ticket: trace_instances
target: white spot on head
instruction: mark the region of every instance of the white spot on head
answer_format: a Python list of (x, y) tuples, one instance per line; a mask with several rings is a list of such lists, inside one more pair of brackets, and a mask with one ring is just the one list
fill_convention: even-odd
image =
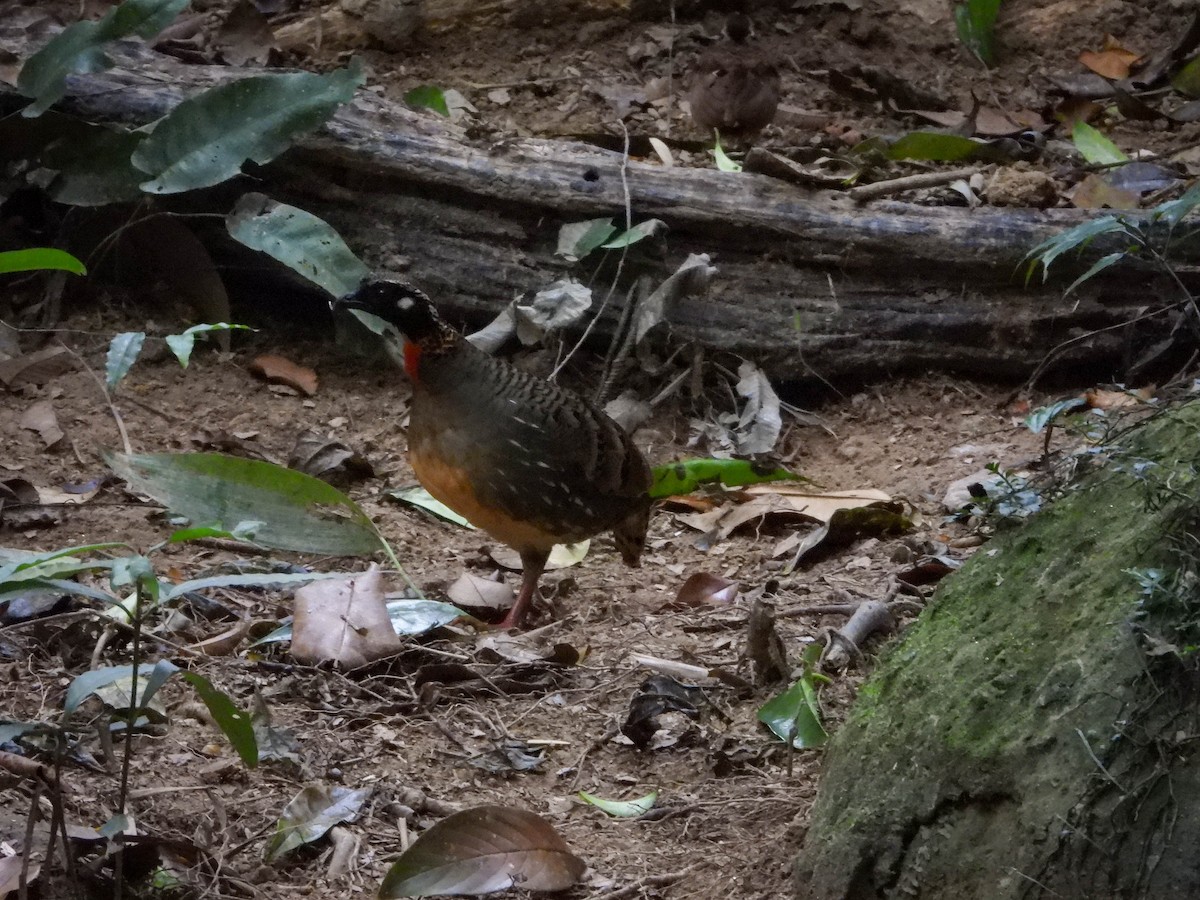
[(411, 310), (416, 306), (415, 301), (412, 297), (404, 296), (397, 301), (397, 306), (400, 311), (405, 312)]

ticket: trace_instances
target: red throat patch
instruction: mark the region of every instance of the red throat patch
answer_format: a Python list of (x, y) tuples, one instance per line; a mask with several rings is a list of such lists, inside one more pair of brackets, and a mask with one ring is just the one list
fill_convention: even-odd
[(404, 368), (408, 376), (412, 381), (416, 382), (418, 378), (419, 365), (419, 361), (421, 354), (421, 348), (417, 343), (410, 341), (405, 341), (403, 349), (404, 357)]

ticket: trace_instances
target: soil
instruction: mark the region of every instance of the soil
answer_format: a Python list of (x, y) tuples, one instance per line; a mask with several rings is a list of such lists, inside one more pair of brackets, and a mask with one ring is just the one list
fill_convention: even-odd
[[(546, 576), (540, 608), (519, 644), (545, 653), (565, 643), (581, 658), (575, 665), (500, 663), (469, 627), (413, 639), (398, 659), (350, 674), (293, 664), (284, 644), (198, 661), (174, 649), (225, 631), (239, 616), (272, 623), (292, 612), (289, 594), (224, 590), (213, 595), (226, 615), (155, 630), (150, 650), (184, 661), (247, 708), (261, 695), (276, 727), (295, 734), (298, 761), (246, 769), (200, 710), (191, 690), (173, 680), (162, 692), (170, 719), (135, 739), (130, 808), (140, 833), (202, 846), (209, 858), (202, 896), (330, 897), (372, 893), (408, 839), (455, 809), (495, 803), (544, 815), (589, 866), (582, 882), (562, 895), (691, 898), (784, 897), (819, 779), (820, 751), (789, 751), (756, 721), (756, 711), (779, 687), (739, 689), (715, 679), (700, 680), (712, 706), (696, 720), (668, 714), (653, 749), (636, 749), (619, 732), (637, 688), (652, 671), (633, 657), (657, 657), (753, 677), (745, 654), (749, 600), (766, 588), (790, 664), (845, 617), (805, 613), (812, 606), (894, 596), (895, 576), (928, 555), (965, 559), (979, 543), (972, 524), (947, 521), (941, 501), (949, 484), (991, 463), (1017, 470), (1038, 456), (1042, 446), (1007, 400), (1012, 386), (971, 384), (932, 374), (839, 397), (801, 417), (786, 416), (777, 456), (826, 490), (878, 489), (905, 501), (919, 515), (906, 535), (859, 540), (787, 575), (780, 541), (813, 525), (767, 519), (702, 549), (680, 506), (658, 510), (641, 570), (624, 568), (609, 538), (598, 538), (580, 566)], [(113, 403), (136, 451), (220, 449), (286, 463), (298, 435), (309, 429), (342, 441), (371, 460), (376, 476), (347, 488), (388, 538), (413, 581), (434, 598), (465, 572), (516, 581), (492, 560), (488, 539), (384, 499), (384, 490), (410, 484), (403, 423), (408, 391), (401, 373), (363, 364), (289, 323), (268, 320), (226, 354), (202, 346), (186, 371), (157, 348), (133, 368)], [(957, 44), (948, 2), (844, 2), (755, 9), (760, 39), (786, 64), (784, 104), (793, 108), (765, 136), (774, 146), (844, 146), (861, 136), (910, 130), (916, 123), (879, 102), (832, 90), (828, 74), (870, 65), (963, 107), (972, 91), (1005, 108), (1043, 109), (1046, 71), (1078, 71), (1076, 56), (1113, 33), (1126, 45), (1148, 53), (1186, 25), (1186, 11), (1169, 2), (1008, 3), (1000, 14), (1000, 66), (987, 73)], [(475, 104), (481, 134), (620, 134), (598, 86), (624, 85), (635, 92), (685, 65), (720, 28), (720, 10), (680, 3), (677, 20), (610, 18), (588, 23), (544, 21), (425, 34), (403, 52), (367, 49), (371, 83), (397, 95), (423, 82), (458, 87)], [(114, 419), (97, 385), (109, 339), (121, 331), (176, 332), (180, 322), (127, 291), (111, 287), (68, 313), (54, 335), (88, 365), (6, 394), (0, 404), (3, 476), (59, 488), (105, 477), (101, 449), (121, 446)], [(0, 706), (11, 719), (57, 721), (70, 679), (94, 666), (128, 663), (130, 646), (122, 631), (101, 640), (102, 621), (79, 604), (48, 619), (0, 625)], [(110, 483), (85, 503), (51, 506), (40, 519), (8, 520), (3, 545), (41, 551), (111, 540), (145, 551), (170, 533), (161, 513)], [(348, 874), (328, 876), (329, 845), (324, 839), (266, 867), (261, 852), (285, 804), (310, 781), (375, 789), (360, 819), (346, 827), (360, 841)], [(93, 731), (80, 731), (80, 750), (93, 760), (65, 766), (67, 822), (97, 829), (115, 812), (118, 780)], [(674, 407), (636, 435), (653, 464), (705, 453), (694, 423), (729, 411), (715, 392), (710, 403)], [(175, 581), (192, 578), (246, 552), (204, 543), (170, 545), (155, 554), (160, 573)], [(311, 398), (265, 384), (248, 372), (249, 361), (268, 351), (316, 370), (321, 385)], [(531, 772), (491, 773), (467, 762), (507, 740), (544, 743), (545, 760)], [(677, 611), (670, 606), (684, 581), (698, 571), (738, 583), (738, 601)], [(1108, 132), (1125, 149), (1183, 150), (1193, 138), (1189, 125), (1170, 131), (1125, 121)], [(821, 691), (825, 725), (835, 731), (881, 639), (874, 638), (863, 659)], [(635, 104), (625, 126), (642, 134), (686, 133), (688, 125), (673, 93), (665, 104)], [(659, 791), (658, 813), (636, 820), (611, 819), (576, 798), (578, 790), (617, 800)], [(18, 784), (1, 790), (0, 841), (22, 844), (30, 793)], [(20, 419), (36, 401), (50, 401), (65, 438), (50, 449)], [(325, 68), (345, 57), (335, 46), (283, 53), (284, 61)], [(362, 572), (365, 562), (269, 554), (323, 571)], [(227, 3), (199, 4), (211, 54)], [(456, 683), (444, 672), (447, 662), (464, 665), (487, 678)], [(930, 592), (926, 586), (899, 618), (908, 622)], [(60, 877), (53, 877), (43, 896), (67, 896)], [(21, 349), (34, 350), (45, 336), (26, 333)], [(1028, 397), (1035, 406), (1071, 393)], [(671, 55), (657, 41), (674, 34)], [(11, 297), (17, 308), (36, 291)], [(302, 22), (307, 6), (286, 15)]]

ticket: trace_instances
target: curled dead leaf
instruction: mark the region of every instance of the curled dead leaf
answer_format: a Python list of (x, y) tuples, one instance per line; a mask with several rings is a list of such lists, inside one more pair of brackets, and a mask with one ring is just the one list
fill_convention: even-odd
[(318, 388), (318, 377), (313, 370), (296, 364), (281, 356), (266, 354), (255, 358), (247, 367), (249, 371), (270, 383), (288, 386), (308, 396), (314, 395)]

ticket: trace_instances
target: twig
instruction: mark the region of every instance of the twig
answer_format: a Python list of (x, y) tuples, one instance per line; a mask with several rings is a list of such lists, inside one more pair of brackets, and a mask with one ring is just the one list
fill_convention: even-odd
[(487, 90), (537, 86), (541, 85), (582, 80), (588, 76), (581, 75), (568, 75), (494, 83), (478, 83), (466, 82), (467, 86), (474, 90)]
[(919, 173), (864, 185), (857, 186), (849, 190), (849, 196), (857, 202), (861, 202), (913, 189), (938, 186), (962, 179), (968, 179), (982, 170), (978, 168), (964, 168), (946, 171)]
[(877, 632), (888, 632), (895, 629), (895, 623), (887, 604), (877, 600), (867, 600), (860, 604), (846, 624), (841, 630), (830, 629), (831, 641), (824, 656), (823, 664), (833, 669), (843, 669), (852, 659), (861, 664), (861, 653), (859, 648), (869, 636)]
[(97, 384), (114, 420), (119, 433), (124, 451), (127, 455), (133, 452), (132, 447), (122, 417), (113, 402), (112, 396), (104, 383), (78, 352), (68, 346), (60, 339), (57, 343), (74, 357)]
[(1106, 768), (1095, 754), (1089, 742), (1081, 729), (1075, 728), (1076, 733), (1079, 737), (1092, 761), (1104, 776), (1123, 794), (1127, 794), (1127, 792), (1123, 787)]
[[(575, 353), (582, 347), (599, 321), (618, 285), (629, 249), (628, 242), (621, 249), (611, 284), (600, 305), (577, 342), (561, 361), (556, 365), (548, 378), (553, 381)], [(631, 198), (627, 176), (630, 144), (628, 131), (623, 122), (620, 122), (624, 138), (621, 164), (619, 169), (623, 190), (626, 232), (632, 228), (632, 217)], [(619, 340), (620, 328), (614, 337), (614, 343)], [(597, 394), (597, 402), (603, 402)]]
[(586, 900), (622, 900), (640, 895), (647, 889), (651, 888), (666, 887), (688, 876), (696, 869), (698, 864), (695, 864), (681, 871), (659, 875), (652, 875), (646, 876), (624, 887), (614, 890), (590, 895)]

